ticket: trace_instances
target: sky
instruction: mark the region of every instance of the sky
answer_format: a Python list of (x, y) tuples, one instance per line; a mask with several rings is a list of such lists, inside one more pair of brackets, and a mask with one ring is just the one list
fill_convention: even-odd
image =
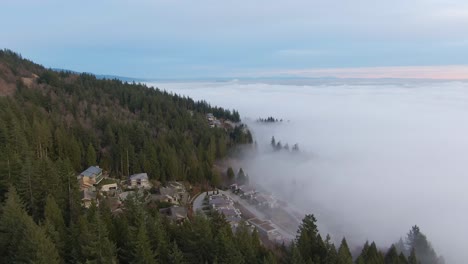
[(468, 2), (461, 0), (405, 0), (385, 1), (363, 0), (294, 0), (290, 1), (268, 0), (244, 0), (230, 1), (208, 0), (191, 1), (185, 0), (104, 0), (100, 1), (16, 0), (1, 0), (0, 17), (0, 47), (14, 50), (31, 59), (48, 67), (140, 78), (211, 78), (304, 77), (466, 79), (468, 74)]

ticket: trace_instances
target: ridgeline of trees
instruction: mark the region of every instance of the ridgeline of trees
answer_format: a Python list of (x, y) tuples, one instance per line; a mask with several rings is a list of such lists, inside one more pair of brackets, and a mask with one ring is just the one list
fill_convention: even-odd
[(288, 250), (287, 258), (285, 263), (305, 264), (309, 263), (326, 264), (332, 263), (341, 264), (436, 264), (444, 264), (443, 257), (438, 257), (424, 234), (420, 232), (419, 228), (415, 226), (411, 229), (407, 236), (405, 243), (400, 240), (402, 244), (392, 245), (385, 251), (380, 250), (375, 243), (366, 242), (362, 248), (360, 254), (353, 259), (350, 249), (345, 238), (343, 238), (338, 248), (331, 242), (331, 238), (327, 235), (325, 239), (322, 238), (318, 230), (315, 217), (312, 215), (306, 215), (298, 231), (297, 237)]
[(264, 123), (270, 123), (283, 122), (283, 119), (273, 118), (275, 117), (269, 116), (271, 117), (263, 118), (259, 118), (258, 117), (257, 122)]
[[(199, 102), (138, 84), (130, 84), (115, 80), (98, 80), (93, 75), (51, 71), (31, 62), (8, 50), (0, 51), (0, 88), (7, 87), (0, 101), (0, 263), (247, 263), (385, 263), (437, 264), (441, 263), (424, 235), (415, 226), (408, 235), (407, 244), (392, 246), (385, 255), (375, 245), (366, 243), (361, 254), (353, 261), (345, 238), (338, 249), (327, 239), (321, 239), (314, 216), (308, 214), (300, 227), (296, 240), (290, 246), (264, 247), (256, 231), (251, 232), (242, 222), (234, 233), (222, 214), (215, 214), (210, 218), (196, 216), (181, 224), (175, 224), (159, 214), (158, 210), (148, 206), (138, 197), (127, 199), (121, 211), (112, 212), (105, 202), (87, 209), (81, 208), (81, 197), (75, 175), (90, 165), (98, 164), (116, 177), (144, 171), (154, 180), (184, 180), (196, 183), (217, 182), (216, 175), (212, 170), (213, 160), (224, 156), (232, 145), (252, 142), (245, 130), (227, 132), (222, 129), (210, 129), (204, 115), (209, 112), (220, 118), (238, 121), (239, 113), (209, 106), (206, 102)], [(249, 179), (239, 170), (238, 179)], [(15, 88), (12, 94), (8, 87)], [(232, 170), (229, 177), (235, 177)]]

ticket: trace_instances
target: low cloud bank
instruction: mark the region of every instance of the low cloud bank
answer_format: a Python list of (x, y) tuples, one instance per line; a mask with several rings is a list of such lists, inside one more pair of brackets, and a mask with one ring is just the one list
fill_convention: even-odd
[[(468, 84), (463, 82), (422, 82), (362, 85), (358, 84), (320, 84), (296, 86), (255, 83), (234, 82), (223, 83), (159, 83), (154, 86), (225, 107), (238, 109), (252, 129), (259, 148), (258, 154), (244, 164), (251, 178), (287, 199), (299, 209), (316, 215), (322, 232), (331, 234), (337, 242), (344, 235), (355, 245), (362, 245), (367, 239), (374, 240), (381, 246), (388, 246), (405, 234), (416, 223), (428, 237), (437, 252), (446, 258), (447, 263), (461, 263), (468, 258), (468, 252), (460, 249), (468, 243), (468, 196), (466, 192), (468, 184)], [(307, 158), (296, 159), (293, 155), (273, 154), (268, 150), (272, 135), (276, 140), (291, 145), (298, 142), (302, 152), (307, 154)], [(285, 122), (270, 124), (255, 123), (255, 119), (269, 116), (282, 118)]]

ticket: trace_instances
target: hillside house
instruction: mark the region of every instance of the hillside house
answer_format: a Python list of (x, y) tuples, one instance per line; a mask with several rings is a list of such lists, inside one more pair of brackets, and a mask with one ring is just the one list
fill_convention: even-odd
[(242, 185), (238, 187), (238, 193), (241, 197), (248, 198), (253, 198), (256, 193), (256, 189), (250, 186), (244, 185)]
[(142, 188), (147, 189), (151, 188), (151, 185), (149, 181), (147, 173), (138, 173), (140, 174), (135, 174), (130, 176), (129, 179), (129, 187), (134, 188)]
[(252, 203), (256, 204), (259, 207), (268, 208), (272, 209), (277, 207), (277, 204), (276, 199), (275, 199), (270, 195), (261, 194), (258, 194), (252, 199)]
[(78, 175), (77, 178), (80, 184), (80, 189), (82, 190), (87, 189), (97, 184), (102, 181), (103, 177), (103, 170), (97, 166), (92, 166), (87, 169)]
[(147, 203), (158, 202), (162, 202), (169, 203), (175, 205), (179, 204), (179, 200), (177, 198), (170, 195), (154, 194), (153, 194), (147, 197)]
[(282, 237), (280, 233), (278, 232), (277, 228), (273, 226), (273, 224), (269, 221), (264, 221), (257, 218), (253, 218), (248, 220), (249, 223), (256, 227), (260, 235), (262, 235), (273, 241), (281, 241)]
[(184, 185), (182, 183), (173, 181), (175, 182), (168, 182), (165, 187), (160, 187), (158, 192), (162, 195), (171, 196), (174, 202), (171, 203), (178, 203), (182, 205), (186, 204), (189, 200), (189, 194), (186, 190)]

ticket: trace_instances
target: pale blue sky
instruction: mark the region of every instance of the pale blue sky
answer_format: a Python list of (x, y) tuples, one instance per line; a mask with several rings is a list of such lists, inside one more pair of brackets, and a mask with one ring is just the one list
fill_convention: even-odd
[(18, 51), (24, 56), (47, 66), (105, 74), (150, 78), (243, 77), (283, 76), (326, 69), (329, 76), (338, 75), (329, 69), (366, 68), (396, 66), (427, 66), (468, 65), (468, 1), (432, 0), (404, 0), (386, 1), (364, 0), (299, 0), (295, 1), (261, 0), (202, 0), (194, 1), (182, 0), (124, 1), (120, 0), (96, 1), (2, 0), (0, 6), (0, 47)]

